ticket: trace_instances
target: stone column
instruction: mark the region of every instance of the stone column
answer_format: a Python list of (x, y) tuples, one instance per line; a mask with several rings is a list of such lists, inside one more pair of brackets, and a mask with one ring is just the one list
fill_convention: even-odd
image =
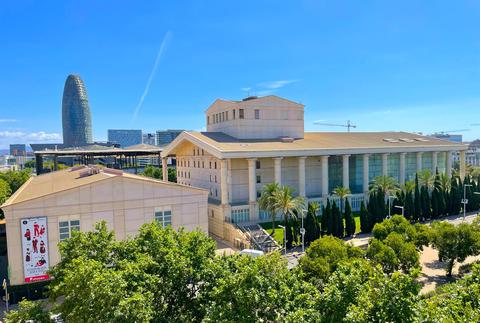
[(422, 169), (422, 156), (423, 152), (417, 152), (416, 155), (416, 165), (417, 173), (421, 171)]
[(220, 178), (221, 198), (221, 205), (225, 205), (229, 203), (228, 192), (228, 162), (226, 159), (222, 159), (221, 161), (220, 159), (220, 172), (221, 170)]
[(163, 181), (168, 181), (168, 171), (167, 158), (163, 157), (162, 160), (162, 175)]
[(329, 156), (321, 156), (321, 167), (322, 179), (321, 177), (322, 185), (322, 195), (323, 197), (327, 197), (329, 195), (328, 186), (329, 179), (328, 176), (328, 160)]
[(438, 166), (438, 152), (432, 152), (432, 173), (435, 174)]
[(273, 157), (274, 163), (274, 181), (280, 185), (282, 185), (281, 176), (282, 175), (281, 172), (282, 172), (281, 167), (281, 162), (283, 158), (284, 157), (275, 157), (274, 159)]
[(342, 170), (343, 174), (342, 178), (343, 180), (343, 187), (348, 188), (349, 188), (349, 159), (350, 155), (342, 155)]
[(399, 154), (400, 158), (400, 171), (399, 169), (400, 177), (400, 185), (404, 185), (405, 184), (406, 176), (406, 153), (403, 152)]
[(382, 176), (388, 176), (388, 153), (384, 153), (383, 155), (382, 153)]
[(451, 151), (447, 151), (446, 154), (446, 173), (449, 178), (452, 176), (452, 166), (453, 162), (452, 157), (452, 153)]
[(299, 196), (304, 197), (306, 197), (306, 191), (305, 172), (305, 165), (307, 157), (298, 157), (298, 180), (299, 186), (298, 188)]
[(463, 181), (466, 175), (466, 152), (467, 151), (463, 150), (461, 152), (460, 150), (459, 163), (459, 174), (462, 181)]
[(247, 159), (248, 163), (248, 180), (249, 186), (248, 184), (249, 190), (249, 202), (250, 204), (255, 203), (257, 198), (256, 185), (256, 159), (252, 158), (253, 159)]
[(366, 194), (368, 194), (369, 188), (369, 159), (370, 155), (368, 154), (364, 154), (363, 157), (363, 192)]

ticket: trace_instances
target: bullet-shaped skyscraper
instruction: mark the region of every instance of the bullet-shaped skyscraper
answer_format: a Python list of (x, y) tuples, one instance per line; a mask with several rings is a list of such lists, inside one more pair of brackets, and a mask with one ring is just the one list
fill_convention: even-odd
[(63, 143), (65, 147), (80, 147), (93, 143), (92, 129), (91, 114), (85, 85), (79, 75), (69, 75), (66, 80), (64, 88), (62, 104)]

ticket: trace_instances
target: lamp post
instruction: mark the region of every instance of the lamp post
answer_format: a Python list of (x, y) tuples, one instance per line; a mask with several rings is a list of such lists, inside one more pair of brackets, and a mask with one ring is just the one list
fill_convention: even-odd
[(288, 254), (287, 253), (286, 242), (286, 226), (279, 225), (277, 226), (284, 229), (284, 255)]
[(391, 218), (391, 198), (395, 198), (395, 196), (393, 196), (389, 195), (388, 198), (388, 218)]
[(404, 206), (399, 206), (395, 205), (394, 207), (402, 210), (400, 211), (402, 212), (401, 215), (404, 216), (404, 208), (405, 210)]
[(463, 221), (465, 221), (466, 213), (466, 206), (468, 203), (468, 199), (466, 197), (466, 187), (470, 187), (473, 185), (469, 184), (464, 184), (464, 196), (461, 202), (463, 205)]
[(300, 231), (302, 238), (302, 254), (305, 250), (304, 245), (304, 238), (306, 231), (306, 229), (304, 227), (304, 218), (305, 210), (302, 210), (301, 215), (301, 227)]

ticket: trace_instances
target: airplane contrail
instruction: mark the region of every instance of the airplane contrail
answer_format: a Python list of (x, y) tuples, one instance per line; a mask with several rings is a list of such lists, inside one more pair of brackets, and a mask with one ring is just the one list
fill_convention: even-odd
[(169, 31), (168, 30), (163, 39), (159, 50), (156, 57), (154, 65), (150, 73), (146, 86), (142, 95), (134, 111), (132, 121), (136, 120), (144, 101), (144, 100), (148, 93), (152, 82), (156, 74), (156, 72), (162, 56), (171, 37), (171, 32)]

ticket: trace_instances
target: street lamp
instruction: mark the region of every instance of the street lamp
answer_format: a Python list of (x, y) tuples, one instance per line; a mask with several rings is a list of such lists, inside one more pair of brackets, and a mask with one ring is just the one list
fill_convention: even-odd
[(286, 242), (286, 226), (279, 225), (277, 226), (284, 229), (284, 255), (288, 254), (287, 253)]
[(304, 238), (306, 231), (306, 229), (304, 227), (304, 216), (305, 210), (302, 210), (301, 213), (301, 227), (300, 231), (302, 238), (302, 254), (305, 250), (304, 245)]
[(405, 210), (404, 206), (399, 206), (395, 205), (394, 207), (402, 210), (400, 211), (402, 212), (401, 215), (404, 216), (404, 208)]
[(463, 221), (465, 221), (466, 213), (466, 206), (468, 203), (468, 199), (466, 197), (466, 187), (470, 187), (473, 185), (469, 184), (464, 184), (464, 197), (461, 202), (463, 205)]
[(391, 198), (395, 198), (394, 199), (397, 197), (389, 195), (388, 198), (388, 208), (389, 212), (388, 214), (388, 218), (391, 218)]

